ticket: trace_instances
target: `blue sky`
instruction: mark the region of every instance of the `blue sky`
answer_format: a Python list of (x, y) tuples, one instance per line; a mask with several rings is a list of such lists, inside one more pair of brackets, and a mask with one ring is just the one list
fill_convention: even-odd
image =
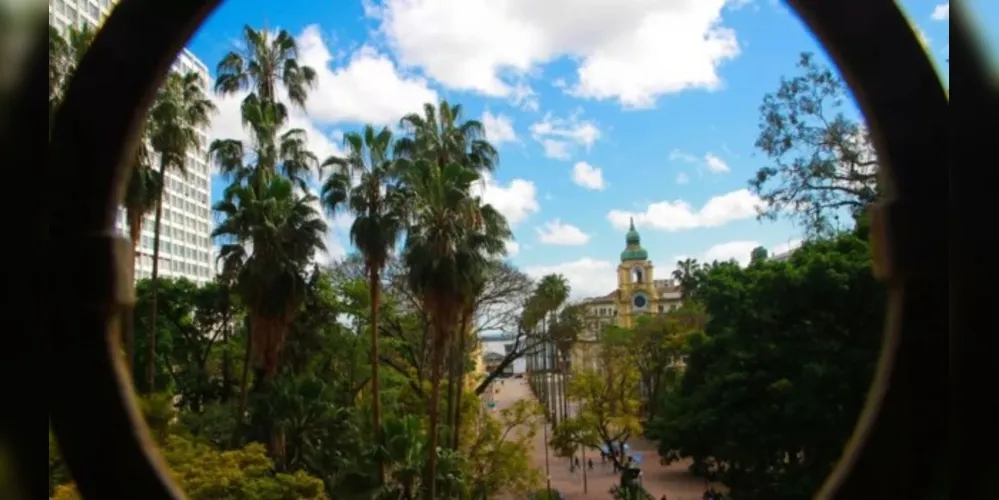
[[(211, 69), (237, 42), (243, 25), (286, 29), (299, 38), (303, 61), (320, 70), (320, 82), (306, 109), (294, 115), (290, 126), (306, 128), (313, 149), (321, 156), (336, 153), (342, 132), (358, 129), (362, 123), (393, 125), (406, 112), (419, 110), (420, 103), (442, 97), (463, 104), (467, 117), (482, 120), (501, 154), (501, 165), (486, 185), (484, 197), (509, 217), (515, 234), (511, 260), (531, 273), (561, 272), (568, 277), (577, 297), (611, 292), (628, 216), (634, 216), (659, 278), (665, 277), (679, 257), (748, 259), (749, 250), (758, 244), (778, 250), (800, 239), (800, 232), (788, 222), (760, 223), (755, 220), (746, 181), (764, 162), (754, 149), (761, 97), (777, 88), (781, 75), (792, 74), (800, 51), (822, 52), (794, 15), (772, 0), (549, 0), (545, 3), (522, 0), (404, 0), (364, 1), (302, 0), (231, 0), (214, 13), (188, 45)], [(949, 29), (943, 0), (902, 2), (944, 74)], [(219, 99), (220, 112), (212, 128), (212, 137), (242, 137), (235, 99)], [(341, 217), (331, 221), (330, 246), (335, 257), (349, 248), (344, 230), (351, 221)], [(999, 5), (979, 0), (973, 5), (982, 18), (999, 19)], [(212, 187), (216, 198), (225, 184), (216, 179)]]

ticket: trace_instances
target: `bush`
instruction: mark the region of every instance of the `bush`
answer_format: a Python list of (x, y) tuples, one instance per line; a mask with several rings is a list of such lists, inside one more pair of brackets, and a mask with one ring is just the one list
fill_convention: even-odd
[(629, 490), (618, 485), (615, 485), (610, 488), (609, 492), (614, 500), (657, 500), (649, 492), (639, 485), (635, 485), (629, 492)]
[[(301, 471), (292, 474), (276, 473), (263, 445), (255, 443), (240, 449), (220, 452), (209, 447), (177, 436), (168, 436), (161, 452), (169, 465), (174, 479), (183, 489), (190, 500), (319, 500), (325, 498), (323, 482)], [(70, 483), (58, 486), (50, 500), (77, 500), (81, 498), (74, 485)]]

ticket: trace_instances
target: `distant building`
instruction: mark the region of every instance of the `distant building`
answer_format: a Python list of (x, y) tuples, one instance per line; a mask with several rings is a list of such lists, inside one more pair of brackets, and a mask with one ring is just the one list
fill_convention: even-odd
[[(208, 128), (202, 127), (196, 131), (201, 145), (187, 153), (186, 175), (174, 170), (167, 171), (163, 199), (162, 221), (158, 271), (161, 277), (186, 278), (198, 283), (210, 282), (216, 274), (212, 243), (210, 237), (213, 226), (211, 207), (211, 174), (207, 158)], [(69, 28), (85, 26), (97, 30), (117, 4), (117, 0), (48, 0), (48, 23), (64, 36)], [(137, 249), (135, 279), (151, 277), (154, 233), (154, 214), (146, 214)], [(185, 47), (179, 54), (171, 70), (180, 73), (197, 72), (206, 95), (210, 93), (211, 85), (207, 66)], [(115, 227), (127, 236), (124, 209), (119, 208)]]
[(788, 260), (793, 253), (799, 248), (795, 247), (779, 254), (775, 254), (769, 257), (770, 260), (777, 261), (783, 261)]
[(681, 292), (677, 283), (670, 279), (655, 280), (653, 263), (649, 260), (647, 251), (641, 246), (640, 237), (632, 222), (626, 236), (626, 247), (620, 256), (620, 263), (617, 270), (618, 287), (606, 295), (584, 300), (588, 329), (580, 338), (573, 350), (571, 363), (574, 367), (585, 368), (597, 368), (596, 348), (601, 330), (611, 325), (627, 328), (634, 326), (637, 317), (642, 315), (663, 314), (678, 309), (681, 304)]
[[(506, 357), (504, 354), (493, 352), (486, 352), (482, 357), (483, 362), (486, 374), (491, 373), (496, 370)], [(513, 363), (511, 363), (504, 368), (502, 373), (506, 375), (513, 375)]]

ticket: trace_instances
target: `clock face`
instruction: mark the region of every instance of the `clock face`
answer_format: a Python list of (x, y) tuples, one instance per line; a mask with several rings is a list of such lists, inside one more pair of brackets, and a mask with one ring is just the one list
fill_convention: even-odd
[(640, 295), (636, 295), (633, 300), (633, 305), (634, 303), (635, 307), (640, 309), (645, 307), (647, 304), (647, 300), (644, 296)]

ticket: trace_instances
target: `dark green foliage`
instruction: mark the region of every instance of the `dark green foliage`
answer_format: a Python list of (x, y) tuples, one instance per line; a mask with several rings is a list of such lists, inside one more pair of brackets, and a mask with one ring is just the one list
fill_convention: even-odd
[(650, 433), (660, 440), (660, 453), (670, 461), (689, 456), (694, 460), (693, 470), (727, 484), (734, 499), (785, 499), (806, 498), (816, 490), (836, 462), (860, 412), (880, 349), (885, 302), (884, 289), (871, 274), (868, 244), (850, 233), (831, 240), (810, 242), (783, 262), (763, 261), (744, 269), (734, 264), (720, 263), (701, 275), (697, 293), (710, 315), (703, 335), (690, 336), (686, 371), (679, 390), (664, 398), (661, 417), (651, 426)]

